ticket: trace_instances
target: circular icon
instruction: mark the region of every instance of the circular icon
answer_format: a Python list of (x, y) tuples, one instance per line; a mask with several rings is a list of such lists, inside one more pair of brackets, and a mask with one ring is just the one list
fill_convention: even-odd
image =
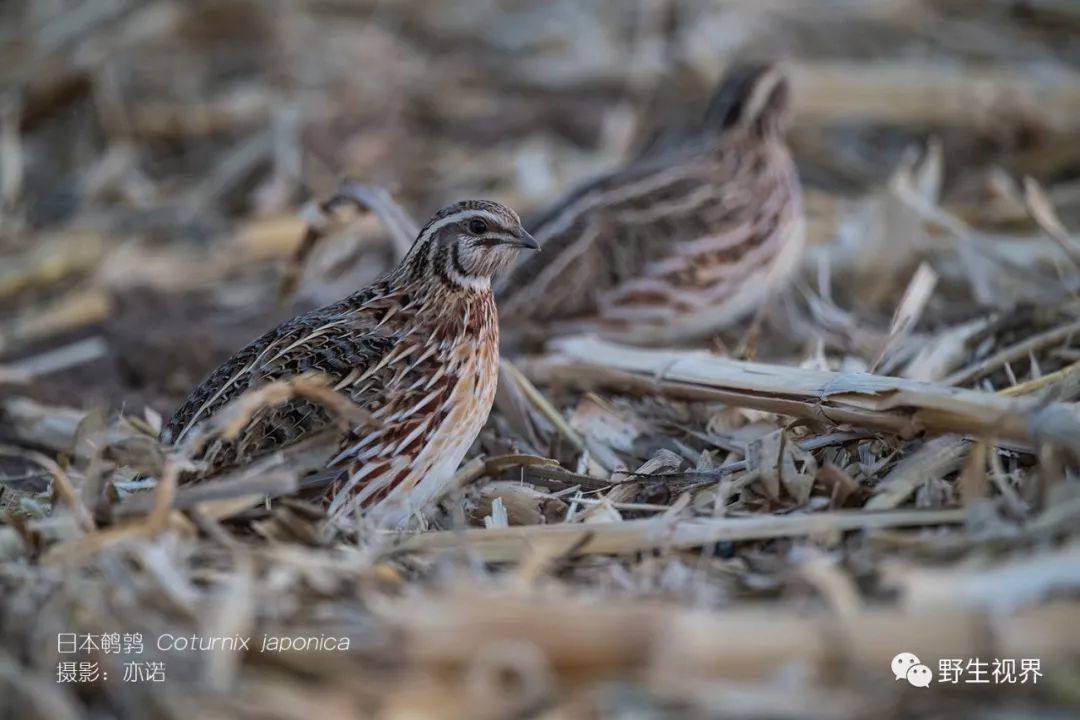
[(925, 665), (921, 664), (917, 664), (909, 668), (907, 672), (906, 678), (911, 685), (918, 687), (929, 687), (932, 680), (932, 675), (931, 670)]

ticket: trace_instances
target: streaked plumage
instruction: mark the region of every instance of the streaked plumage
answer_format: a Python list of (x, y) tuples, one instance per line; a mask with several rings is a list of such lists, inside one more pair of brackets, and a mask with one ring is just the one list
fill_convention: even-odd
[(783, 136), (788, 123), (788, 86), (782, 73), (772, 65), (744, 65), (727, 72), (712, 100), (700, 133), (680, 146), (655, 153), (576, 189), (529, 227), (545, 251), (524, 260), (500, 286), (498, 293), (504, 323), (546, 335), (591, 330), (617, 340), (648, 344), (688, 340), (712, 333), (752, 313), (791, 274), (804, 244), (801, 194), (796, 172)]
[[(488, 201), (466, 201), (441, 210), (426, 225), (399, 266), (371, 286), (329, 306), (296, 317), (251, 343), (209, 376), (189, 397), (163, 430), (162, 440), (176, 444), (241, 394), (266, 383), (316, 371), (323, 374), (372, 416), (341, 437), (326, 466), (343, 471), (334, 491), (333, 511), (345, 507), (346, 498), (355, 497), (381, 523), (397, 525), (442, 492), (484, 423), (493, 401), (498, 369), (498, 324), (490, 277), (511, 264), (520, 248), (536, 246), (511, 209)], [(281, 405), (260, 409), (234, 441), (214, 440), (203, 448), (200, 478), (336, 429), (328, 411), (308, 399), (293, 399)]]

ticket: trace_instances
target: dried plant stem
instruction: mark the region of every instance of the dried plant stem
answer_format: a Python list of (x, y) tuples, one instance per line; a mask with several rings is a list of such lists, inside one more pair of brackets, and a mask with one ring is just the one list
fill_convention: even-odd
[(869, 499), (865, 506), (869, 510), (883, 510), (895, 508), (905, 501), (921, 485), (934, 478), (938, 478), (961, 469), (969, 450), (969, 444), (964, 438), (948, 435), (929, 441), (904, 458), (881, 480), (877, 483), (874, 496)]
[(1029, 337), (945, 378), (943, 384), (952, 386), (965, 385), (981, 378), (997, 370), (1005, 364), (1026, 358), (1031, 354), (1051, 345), (1064, 341), (1080, 332), (1080, 321), (1075, 321)]
[(859, 669), (887, 667), (896, 647), (916, 647), (931, 657), (973, 656), (1041, 657), (1044, 665), (1071, 656), (1080, 642), (1080, 604), (1065, 602), (1008, 613), (987, 614), (976, 609), (936, 606), (913, 613), (883, 609), (856, 610), (846, 615), (799, 616), (767, 610), (733, 609), (721, 613), (634, 603), (533, 600), (497, 593), (472, 593), (449, 597), (407, 600), (388, 606), (385, 615), (402, 634), (405, 662), (454, 667), (469, 663), (486, 638), (509, 639), (538, 648), (556, 670), (569, 674), (623, 670), (628, 666), (642, 666), (654, 673), (691, 673), (698, 678), (766, 679), (797, 661), (819, 677), (841, 665)]
[(559, 355), (544, 369), (568, 384), (587, 387), (599, 386), (639, 393), (655, 393), (694, 400), (713, 401), (815, 420), (829, 424), (846, 424), (883, 430), (909, 436), (920, 432), (955, 433), (1019, 442), (1044, 442), (1071, 451), (1080, 432), (1080, 414), (1074, 406), (1025, 398), (1007, 398), (992, 394), (897, 378), (855, 373), (836, 373), (729, 360), (701, 352), (646, 350), (624, 347), (589, 338), (569, 338), (558, 343)]
[(563, 418), (561, 414), (525, 376), (509, 360), (501, 359), (500, 364), (505, 373), (511, 377), (525, 396), (547, 420), (551, 422), (562, 436), (566, 439), (578, 450), (584, 450), (585, 444), (579, 433), (572, 428)]
[(921, 63), (905, 61), (864, 64), (820, 62), (794, 64), (791, 69), (795, 91), (795, 110), (800, 119), (819, 122), (842, 118), (847, 121), (857, 117), (901, 124), (912, 122), (921, 124), (980, 125), (988, 117), (1033, 118), (1064, 129), (1071, 126), (1080, 109), (1080, 86), (1074, 72), (1055, 73), (1037, 82), (1031, 72), (988, 67), (978, 69), (960, 65), (946, 69), (939, 63)]
[(652, 519), (585, 525), (570, 524), (516, 527), (493, 530), (475, 530), (435, 532), (407, 537), (392, 547), (393, 553), (431, 552), (466, 546), (486, 561), (499, 562), (518, 560), (534, 544), (557, 544), (573, 550), (574, 555), (631, 553), (654, 548), (674, 549), (696, 547), (716, 542), (799, 536), (880, 528), (961, 523), (965, 517), (962, 509), (928, 511), (917, 510), (886, 512), (838, 512), (781, 516), (772, 515), (734, 518), (685, 520), (670, 522)]
[(1033, 393), (1066, 378), (1075, 373), (1080, 372), (1080, 360), (1063, 368), (1022, 383), (999, 390), (998, 395), (1010, 397), (1026, 395)]
[[(250, 496), (275, 498), (295, 492), (298, 484), (295, 475), (281, 468), (269, 467), (265, 465), (255, 465), (226, 477), (216, 478), (211, 482), (192, 484), (178, 488), (170, 506), (176, 510), (196, 507), (202, 504), (229, 500)], [(154, 496), (140, 493), (124, 500), (115, 510), (118, 516), (140, 515), (153, 509)]]

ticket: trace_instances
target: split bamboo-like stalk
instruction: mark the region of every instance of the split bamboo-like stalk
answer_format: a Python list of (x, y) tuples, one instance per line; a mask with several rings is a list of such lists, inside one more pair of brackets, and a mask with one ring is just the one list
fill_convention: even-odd
[(625, 347), (588, 337), (574, 337), (559, 341), (553, 361), (530, 368), (545, 379), (588, 388), (600, 386), (626, 392), (661, 394), (685, 399), (717, 402), (814, 420), (831, 425), (848, 424), (911, 436), (922, 432), (964, 434), (1020, 443), (1046, 443), (1075, 453), (1080, 439), (1080, 411), (1075, 404), (1046, 402), (1031, 398), (1009, 398), (994, 394), (904, 379), (851, 372), (839, 373), (724, 359), (701, 351), (650, 350)]

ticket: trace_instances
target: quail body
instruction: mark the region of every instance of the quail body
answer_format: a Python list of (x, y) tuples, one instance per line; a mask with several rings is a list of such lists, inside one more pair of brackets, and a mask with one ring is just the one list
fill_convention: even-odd
[(422, 229), (401, 264), (377, 282), (335, 303), (294, 318), (255, 340), (218, 368), (194, 390), (161, 432), (163, 441), (177, 445), (243, 393), (267, 383), (315, 372), (328, 377), (335, 389), (349, 396), (368, 417), (341, 433), (326, 408), (311, 400), (298, 398), (256, 411), (238, 435), (227, 441), (217, 438), (202, 447), (196, 480), (318, 436), (337, 433), (324, 466), (337, 474), (330, 511), (346, 510), (352, 499), (380, 524), (398, 526), (444, 490), (486, 420), (494, 398), (498, 368), (499, 327), (491, 283), (494, 273), (511, 266), (520, 249), (538, 247), (511, 209), (490, 201), (463, 201), (439, 211)]
[(791, 275), (803, 248), (802, 198), (796, 171), (784, 138), (788, 122), (789, 88), (783, 73), (772, 64), (744, 64), (730, 69), (718, 84), (700, 131), (682, 144), (646, 156), (574, 190), (528, 227), (544, 249), (539, 255), (523, 260), (498, 288), (503, 317), (541, 337), (572, 332), (594, 332), (614, 340), (643, 344), (677, 343), (710, 335), (756, 311)]

